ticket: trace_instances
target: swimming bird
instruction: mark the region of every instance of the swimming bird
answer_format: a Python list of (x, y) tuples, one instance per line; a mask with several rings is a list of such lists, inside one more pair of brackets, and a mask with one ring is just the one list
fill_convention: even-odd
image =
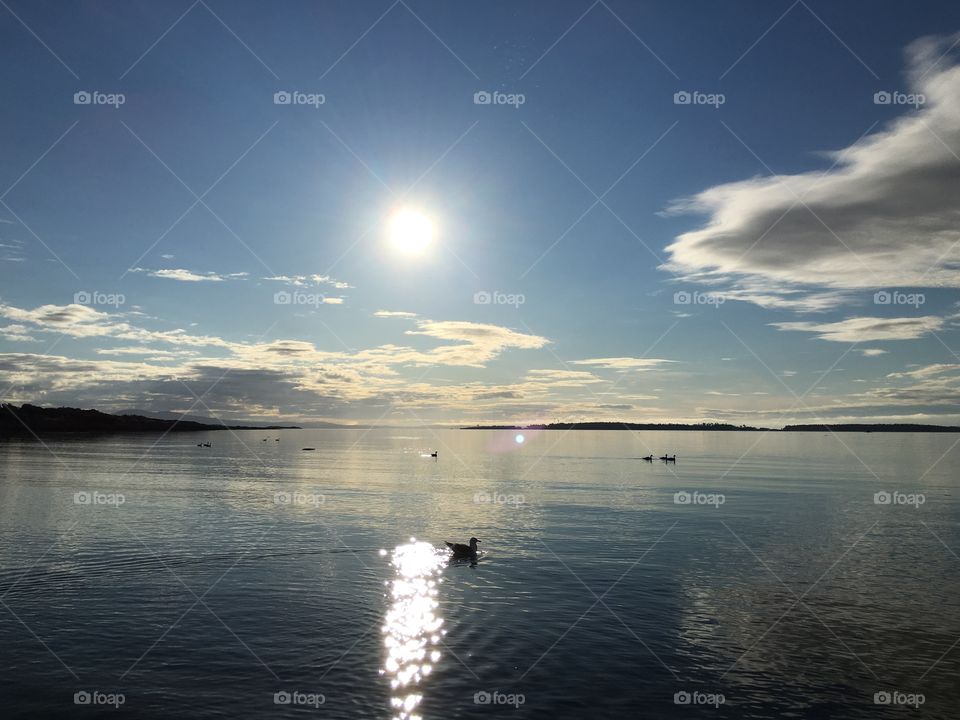
[(430, 453), (430, 456), (434, 458), (438, 458), (438, 451), (433, 451), (435, 452)]
[(453, 559), (467, 559), (476, 560), (478, 550), (477, 545), (480, 541), (475, 537), (471, 537), (469, 545), (458, 543), (453, 543), (447, 542), (445, 543), (452, 552)]
[(664, 461), (667, 462), (676, 462), (676, 456), (675, 454), (672, 456), (665, 455), (660, 457), (659, 459)]
[(641, 458), (641, 459), (645, 461), (652, 462), (653, 458), (653, 456), (652, 455), (648, 455)]

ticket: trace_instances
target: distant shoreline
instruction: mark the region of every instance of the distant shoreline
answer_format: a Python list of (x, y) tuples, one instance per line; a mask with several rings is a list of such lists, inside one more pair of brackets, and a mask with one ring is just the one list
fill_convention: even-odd
[(812, 424), (788, 425), (779, 429), (715, 423), (684, 424), (674, 423), (587, 422), (586, 422), (579, 423), (560, 423), (525, 425), (514, 425), (464, 426), (460, 430), (508, 430), (515, 431), (546, 430), (663, 431), (773, 432), (913, 432), (960, 433), (960, 426), (947, 426), (916, 424)]
[(261, 426), (203, 423), (190, 420), (164, 419), (152, 418), (140, 415), (114, 415), (94, 410), (85, 410), (73, 408), (43, 408), (27, 404), (19, 406), (4, 403), (0, 408), (0, 437), (25, 437), (56, 434), (110, 434), (188, 432), (231, 430), (261, 430), (302, 429), (297, 426), (281, 426), (277, 425)]

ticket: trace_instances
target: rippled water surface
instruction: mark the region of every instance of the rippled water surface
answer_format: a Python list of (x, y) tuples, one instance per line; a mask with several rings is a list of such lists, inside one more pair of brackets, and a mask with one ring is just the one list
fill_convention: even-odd
[[(521, 445), (512, 432), (408, 430), (215, 432), (210, 434), (0, 442), (0, 693), (5, 717), (297, 717), (353, 718), (610, 717), (956, 717), (956, 680), (960, 667), (960, 545), (956, 435), (564, 432), (528, 433)], [(451, 564), (441, 549), (445, 540), (464, 541), (481, 538), (480, 561)], [(650, 453), (677, 452), (676, 465), (638, 459)], [(874, 501), (877, 492), (897, 493), (889, 505)]]

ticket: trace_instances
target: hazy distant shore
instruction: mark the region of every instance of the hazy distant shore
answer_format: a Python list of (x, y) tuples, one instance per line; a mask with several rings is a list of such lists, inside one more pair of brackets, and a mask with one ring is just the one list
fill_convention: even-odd
[(814, 424), (788, 425), (780, 429), (716, 423), (683, 424), (671, 423), (588, 422), (524, 425), (478, 425), (461, 427), (462, 430), (627, 430), (658, 431), (731, 431), (754, 432), (960, 432), (960, 427), (917, 424)]
[(230, 425), (223, 423), (207, 423), (188, 420), (152, 418), (140, 415), (114, 415), (98, 411), (72, 408), (44, 408), (27, 404), (20, 406), (4, 404), (0, 408), (0, 437), (45, 435), (59, 433), (82, 433), (87, 434), (108, 433), (190, 432), (250, 429), (259, 430), (300, 429), (296, 426), (258, 425)]

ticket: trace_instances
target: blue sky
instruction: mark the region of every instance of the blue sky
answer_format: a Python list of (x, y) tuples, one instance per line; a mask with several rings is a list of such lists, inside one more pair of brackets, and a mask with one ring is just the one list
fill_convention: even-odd
[[(190, 412), (224, 416), (383, 422), (608, 419), (716, 420), (774, 425), (819, 419), (959, 423), (960, 363), (956, 339), (960, 201), (951, 190), (960, 176), (960, 74), (956, 65), (960, 7), (952, 3), (847, 2), (625, 3), (284, 2), (10, 3), (0, 9), (4, 152), (0, 158), (0, 375), (7, 401)], [(404, 206), (430, 219), (436, 236), (422, 253), (404, 254), (390, 244), (390, 217)], [(277, 92), (301, 93), (307, 104), (276, 104)], [(475, 93), (497, 93), (502, 103), (476, 104)]]

